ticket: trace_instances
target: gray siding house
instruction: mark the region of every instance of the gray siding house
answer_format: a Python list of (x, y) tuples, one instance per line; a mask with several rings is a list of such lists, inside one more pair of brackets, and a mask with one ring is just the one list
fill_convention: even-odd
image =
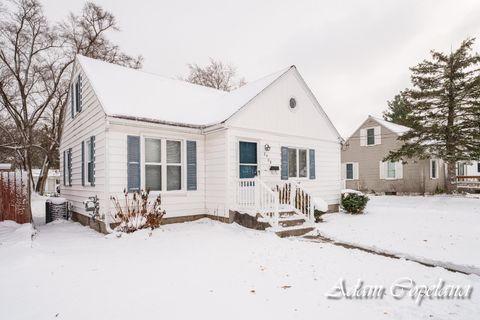
[(398, 149), (403, 142), (397, 140), (398, 137), (410, 130), (410, 128), (392, 123), (384, 120), (369, 116), (355, 132), (346, 141), (341, 153), (342, 170), (342, 178), (345, 182), (345, 188), (369, 192), (391, 194), (415, 194), (434, 193), (444, 188), (445, 174), (445, 165), (441, 159), (410, 159), (406, 162), (399, 161), (397, 162), (383, 161), (390, 151)]

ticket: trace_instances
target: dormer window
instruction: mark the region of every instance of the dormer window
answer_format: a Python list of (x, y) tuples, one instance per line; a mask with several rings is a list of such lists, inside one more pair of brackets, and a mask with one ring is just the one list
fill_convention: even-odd
[(371, 128), (367, 129), (367, 145), (375, 145), (375, 132), (374, 128)]

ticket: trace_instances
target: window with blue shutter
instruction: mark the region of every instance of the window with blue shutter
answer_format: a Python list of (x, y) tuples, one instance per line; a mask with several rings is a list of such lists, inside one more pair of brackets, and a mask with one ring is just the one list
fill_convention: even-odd
[(316, 178), (315, 169), (315, 150), (313, 149), (309, 149), (309, 177), (310, 179), (314, 179)]
[(87, 164), (88, 182), (89, 182), (91, 186), (95, 186), (95, 136), (91, 136), (89, 140), (88, 145), (87, 156), (88, 154), (87, 160)]
[(80, 73), (77, 78), (77, 84), (76, 82), (77, 88), (77, 98), (76, 105), (77, 103), (76, 110), (77, 112), (81, 112), (82, 110), (82, 79)]
[(81, 143), (81, 176), (82, 186), (85, 186), (85, 144), (83, 140)]
[(140, 136), (127, 136), (127, 186), (129, 192), (139, 191), (140, 189)]
[(196, 141), (188, 141), (186, 142), (187, 154), (187, 190), (191, 191), (193, 190), (197, 190), (197, 145)]
[(70, 93), (71, 111), (71, 115), (72, 119), (74, 118), (75, 114), (75, 95), (74, 84), (72, 83), (70, 87)]
[(72, 186), (72, 148), (68, 149), (68, 158), (67, 162), (68, 174), (68, 185), (71, 186)]
[(281, 147), (281, 180), (288, 180), (288, 157), (288, 147)]

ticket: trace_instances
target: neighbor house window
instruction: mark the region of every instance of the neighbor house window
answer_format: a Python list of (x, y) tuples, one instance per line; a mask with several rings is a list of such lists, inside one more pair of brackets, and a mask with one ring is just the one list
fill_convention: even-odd
[(389, 161), (388, 163), (387, 161), (387, 178), (395, 179), (396, 177), (396, 163), (394, 162)]
[(479, 172), (480, 174), (480, 161), (478, 161), (477, 166), (477, 172)]
[(457, 168), (457, 176), (464, 176), (465, 174), (465, 166), (467, 166), (463, 163), (458, 163)]
[(152, 191), (160, 191), (162, 188), (162, 154), (161, 150), (162, 142), (160, 139), (152, 139), (146, 138), (145, 141), (145, 188)]
[(436, 160), (431, 160), (431, 178), (436, 180), (437, 176), (438, 165)]
[(353, 175), (354, 177), (353, 170), (354, 170), (353, 167), (353, 163), (347, 163), (346, 166), (346, 179), (349, 180), (353, 180)]
[(308, 177), (308, 166), (307, 151), (306, 149), (288, 148), (288, 169), (289, 177), (297, 178), (304, 178)]
[(367, 130), (367, 145), (374, 145), (375, 143), (375, 132), (374, 128), (370, 128), (368, 129)]
[(166, 140), (167, 160), (167, 190), (180, 190), (181, 188), (181, 141), (176, 141)]

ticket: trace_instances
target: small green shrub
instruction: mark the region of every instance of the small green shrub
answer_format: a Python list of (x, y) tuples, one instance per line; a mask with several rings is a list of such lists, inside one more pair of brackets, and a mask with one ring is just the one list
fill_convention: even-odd
[(322, 222), (323, 220), (321, 216), (326, 213), (324, 212), (316, 209), (315, 208), (314, 213), (315, 222)]
[(366, 206), (369, 200), (368, 196), (362, 194), (352, 193), (345, 193), (347, 194), (342, 194), (341, 204), (343, 209), (347, 212), (354, 214), (358, 214), (362, 213)]

